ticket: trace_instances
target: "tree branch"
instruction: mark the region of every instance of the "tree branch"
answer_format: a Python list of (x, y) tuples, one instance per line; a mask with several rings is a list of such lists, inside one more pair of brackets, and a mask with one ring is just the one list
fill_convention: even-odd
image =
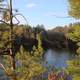
[(28, 25), (28, 22), (24, 15), (20, 13), (16, 14), (15, 13), (14, 17), (18, 15), (22, 16)]
[(0, 63), (0, 65), (4, 70), (6, 73), (7, 75), (7, 70), (6, 69), (2, 63)]
[(9, 50), (4, 48), (0, 48), (0, 55), (10, 55), (9, 52)]
[(12, 17), (16, 19), (18, 23), (17, 23), (13, 25), (17, 25), (21, 22), (16, 18), (18, 17), (14, 16)]
[(8, 23), (2, 20), (0, 20), (0, 22), (4, 23), (8, 25), (10, 25)]

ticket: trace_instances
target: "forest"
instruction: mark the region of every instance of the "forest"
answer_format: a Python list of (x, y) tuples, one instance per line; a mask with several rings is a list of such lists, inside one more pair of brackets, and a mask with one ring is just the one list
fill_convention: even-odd
[[(70, 23), (68, 24), (70, 25), (60, 26), (56, 26), (52, 29), (46, 29), (44, 25), (45, 24), (38, 24), (35, 26), (33, 26), (29, 24), (19, 24), (19, 21), (17, 17), (15, 16), (20, 15), (24, 18), (26, 18), (21, 14), (19, 14), (18, 10), (14, 9), (16, 10), (13, 9), (12, 0), (9, 0), (9, 2), (6, 6), (6, 4), (4, 4), (6, 0), (0, 0), (0, 38), (0, 80), (80, 80), (80, 22)], [(67, 67), (63, 68), (57, 68), (53, 66), (48, 65), (48, 67), (44, 65), (49, 63), (47, 62), (49, 61), (43, 61), (47, 51), (49, 49), (57, 51), (63, 51), (68, 52), (75, 57), (66, 61)], [(80, 18), (80, 0), (67, 0), (69, 4), (69, 7), (68, 14), (74, 18), (79, 20)], [(17, 21), (17, 23), (14, 23), (13, 21), (14, 17)], [(61, 53), (57, 54), (60, 55), (60, 54)], [(66, 56), (65, 54), (64, 56)], [(70, 55), (69, 57), (71, 57)], [(51, 71), (50, 69), (51, 67)]]

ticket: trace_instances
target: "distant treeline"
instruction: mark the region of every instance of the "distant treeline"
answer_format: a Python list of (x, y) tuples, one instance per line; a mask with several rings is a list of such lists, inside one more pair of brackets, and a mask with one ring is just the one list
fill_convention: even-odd
[[(75, 24), (71, 24), (68, 26), (63, 26), (65, 27), (61, 26), (58, 26), (50, 30), (46, 30), (44, 27), (44, 25), (40, 25), (38, 24), (37, 26), (33, 27), (29, 25), (16, 25), (18, 26), (14, 25), (13, 33), (14, 31), (13, 37), (14, 35), (14, 45), (15, 51), (19, 50), (21, 44), (22, 45), (23, 45), (25, 49), (29, 49), (28, 50), (32, 49), (33, 45), (37, 46), (37, 38), (36, 40), (37, 34), (40, 34), (41, 36), (41, 40), (43, 48), (46, 49), (50, 48), (57, 49), (61, 49), (59, 50), (63, 49), (67, 50), (68, 49), (72, 49), (70, 50), (75, 51), (76, 47), (75, 43), (73, 42), (69, 39), (68, 40), (67, 33), (69, 33), (72, 29), (72, 25), (79, 24), (80, 24), (80, 23), (73, 23)], [(0, 42), (2, 41), (5, 43), (4, 46), (3, 50), (7, 45), (8, 43), (8, 40), (9, 36), (8, 36), (10, 29), (8, 25), (4, 24), (1, 23), (0, 26)], [(2, 48), (1, 45), (0, 43), (0, 48)], [(3, 38), (5, 35), (5, 39)]]

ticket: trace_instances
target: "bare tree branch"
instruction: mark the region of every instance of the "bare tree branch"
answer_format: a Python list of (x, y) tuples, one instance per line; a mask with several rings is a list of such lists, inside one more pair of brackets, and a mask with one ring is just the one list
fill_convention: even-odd
[(2, 20), (0, 20), (0, 22), (4, 23), (8, 25), (10, 25), (8, 23)]
[(12, 17), (16, 19), (18, 23), (17, 23), (13, 25), (17, 25), (21, 22), (16, 18), (18, 17), (14, 16)]
[(4, 70), (6, 73), (7, 75), (7, 70), (6, 69), (2, 63), (0, 63), (0, 65)]
[(20, 13), (13, 15), (15, 16), (19, 15), (23, 17), (27, 24), (28, 24), (28, 22), (24, 15)]

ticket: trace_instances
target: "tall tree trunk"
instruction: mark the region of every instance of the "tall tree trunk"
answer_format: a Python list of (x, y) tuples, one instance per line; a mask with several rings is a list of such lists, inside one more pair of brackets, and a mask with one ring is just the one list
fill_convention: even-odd
[(15, 68), (15, 56), (11, 55), (14, 53), (12, 53), (12, 49), (10, 49), (10, 55), (11, 53), (10, 57), (11, 65), (11, 69), (12, 73), (10, 77), (11, 77), (11, 80), (17, 80), (15, 70), (16, 66)]
[(10, 37), (11, 45), (10, 54), (11, 64), (12, 74), (12, 78), (11, 76), (12, 80), (18, 80), (16, 79), (15, 68), (15, 54), (13, 50), (13, 19), (12, 6), (12, 0), (10, 0)]

